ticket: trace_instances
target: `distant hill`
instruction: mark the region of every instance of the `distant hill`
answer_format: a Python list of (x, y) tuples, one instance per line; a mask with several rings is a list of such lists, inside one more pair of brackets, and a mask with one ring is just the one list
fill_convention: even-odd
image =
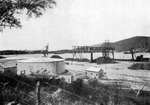
[(135, 50), (140, 51), (144, 51), (149, 50), (150, 52), (150, 37), (141, 36), (137, 36), (135, 37), (130, 38), (115, 42), (116, 43), (112, 43), (115, 48), (115, 50), (120, 51), (129, 51), (132, 46)]
[[(141, 51), (146, 51), (150, 52), (150, 37), (142, 36), (136, 36), (134, 37), (122, 40), (115, 42), (107, 42), (113, 45), (111, 46), (114, 46), (115, 50), (116, 51), (120, 51), (118, 52), (125, 51), (129, 51), (132, 46), (136, 51), (143, 52)], [(4, 55), (17, 54), (39, 54), (43, 52), (40, 50), (30, 50), (32, 51), (28, 50), (2, 50), (4, 51), (0, 51), (0, 55)], [(64, 53), (73, 53), (72, 49), (64, 49), (60, 50), (54, 51), (49, 51), (49, 53), (63, 54)], [(103, 43), (98, 44), (92, 45), (94, 47), (101, 47), (99, 46), (103, 45)]]
[[(136, 36), (134, 37), (133, 37), (126, 39), (115, 42), (110, 42), (115, 48), (115, 50), (120, 52), (123, 51), (129, 51), (132, 46), (136, 51), (142, 52), (140, 51), (148, 51), (146, 50), (150, 51), (150, 37), (142, 36)], [(99, 47), (103, 44), (102, 43), (93, 45), (91, 46), (98, 47)]]
[[(10, 55), (23, 54), (41, 54), (42, 52), (42, 50), (2, 50), (1, 52), (0, 50), (0, 55)], [(68, 49), (63, 49), (61, 50), (53, 51), (49, 51), (49, 53), (63, 54), (64, 53), (72, 53), (72, 50)]]
[(23, 54), (40, 54), (41, 52), (41, 50), (2, 50), (1, 52), (0, 50), (0, 55), (10, 55)]
[(99, 47), (103, 44), (101, 43), (97, 44), (92, 45), (92, 47)]

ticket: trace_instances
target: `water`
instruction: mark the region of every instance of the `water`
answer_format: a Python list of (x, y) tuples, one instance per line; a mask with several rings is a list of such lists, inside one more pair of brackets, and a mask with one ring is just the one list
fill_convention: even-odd
[[(115, 52), (114, 54), (114, 58), (117, 59), (132, 59), (132, 58), (131, 54), (125, 54), (122, 52)], [(19, 55), (4, 55), (2, 56), (9, 57), (40, 57), (44, 55), (42, 54), (21, 54)], [(81, 58), (79, 57), (90, 59), (91, 58), (91, 54), (89, 53), (83, 53), (81, 57), (79, 54), (76, 54), (76, 58)], [(72, 53), (69, 53), (65, 54), (56, 54), (64, 58), (72, 58), (73, 56), (73, 54)], [(143, 55), (145, 57), (150, 58), (150, 53), (136, 53), (135, 56), (135, 58), (140, 55)], [(95, 59), (99, 57), (102, 56), (102, 53), (94, 53), (93, 56), (94, 60)], [(49, 54), (48, 57), (50, 57), (55, 54)], [(112, 57), (112, 54), (110, 54), (110, 57)]]

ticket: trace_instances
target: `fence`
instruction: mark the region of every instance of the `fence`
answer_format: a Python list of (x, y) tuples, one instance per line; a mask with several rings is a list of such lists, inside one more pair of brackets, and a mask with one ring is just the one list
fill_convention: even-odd
[[(32, 105), (30, 104), (34, 105), (36, 104), (37, 98), (36, 94), (39, 94), (36, 91), (36, 85), (34, 85), (34, 86), (26, 82), (19, 80), (18, 80), (12, 76), (6, 74), (2, 74), (4, 78), (5, 77), (8, 80), (4, 79), (0, 81), (1, 85), (0, 86), (1, 95), (0, 101), (4, 103), (3, 104), (7, 102), (16, 103), (20, 103), (22, 105)], [(66, 90), (51, 84), (47, 82), (41, 83), (47, 85), (52, 88), (56, 90), (58, 90), (54, 93), (49, 91), (44, 90), (43, 91), (41, 86), (40, 97), (40, 104), (38, 105), (50, 105), (50, 103), (54, 104), (55, 105), (71, 105), (74, 103), (70, 101), (63, 97), (59, 97), (55, 96), (58, 91), (58, 94), (61, 90), (61, 93), (65, 92), (63, 93), (70, 95), (72, 97), (76, 97), (76, 99), (81, 100), (78, 102), (74, 102), (79, 105), (80, 105), (84, 104), (81, 102), (86, 102), (90, 105), (93, 105), (97, 103), (93, 102), (90, 100), (77, 95)], [(13, 84), (14, 83), (16, 84)]]

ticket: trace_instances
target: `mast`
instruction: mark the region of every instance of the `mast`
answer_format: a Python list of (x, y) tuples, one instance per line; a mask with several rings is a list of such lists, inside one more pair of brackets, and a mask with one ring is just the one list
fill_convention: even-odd
[(49, 48), (49, 44), (47, 44), (44, 48), (46, 49), (42, 51), (44, 52), (43, 53), (44, 57), (47, 57), (48, 55)]

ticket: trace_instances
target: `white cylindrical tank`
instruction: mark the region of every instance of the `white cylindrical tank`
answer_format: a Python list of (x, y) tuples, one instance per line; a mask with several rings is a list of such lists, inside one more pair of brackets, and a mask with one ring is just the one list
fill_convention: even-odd
[(9, 58), (0, 59), (0, 64), (3, 68), (7, 68), (16, 67), (17, 61), (22, 60), (28, 59), (32, 57), (7, 57)]
[(64, 59), (47, 58), (46, 58), (33, 58), (31, 59), (18, 61), (17, 64), (17, 74), (19, 75), (23, 73), (26, 75), (35, 74), (39, 74), (54, 75), (60, 74), (64, 72), (65, 72), (65, 64)]

